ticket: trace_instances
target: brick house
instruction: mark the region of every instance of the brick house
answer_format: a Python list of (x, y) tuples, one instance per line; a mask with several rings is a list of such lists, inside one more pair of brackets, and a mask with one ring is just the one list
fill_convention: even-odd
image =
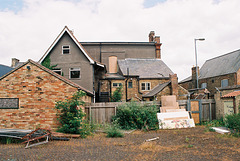
[(62, 101), (72, 96), (73, 93), (80, 90), (85, 91), (87, 95), (83, 97), (83, 101), (87, 102), (91, 102), (93, 96), (92, 92), (71, 81), (35, 62), (29, 59), (27, 62), (19, 66), (13, 70), (6, 74), (0, 78), (0, 128), (7, 128), (34, 129), (38, 126), (45, 128), (49, 128), (56, 129), (58, 125), (55, 106), (55, 101)]
[(236, 86), (227, 87), (219, 88), (219, 91), (215, 93), (214, 98), (216, 101), (216, 115), (217, 119), (219, 119), (229, 114), (238, 113), (239, 113), (240, 108), (240, 85), (236, 85)]
[(237, 50), (232, 52), (210, 59), (205, 62), (200, 70), (200, 72), (198, 68), (197, 70), (199, 74), (198, 81), (199, 87), (196, 86), (197, 82), (196, 77), (196, 67), (192, 67), (192, 76), (189, 77), (185, 79), (178, 83), (182, 86), (190, 91), (196, 92), (196, 88), (199, 91), (203, 91), (202, 93), (204, 93), (203, 89), (207, 89), (209, 92), (209, 98), (214, 98), (214, 94), (221, 88), (230, 87), (240, 85), (240, 50)]
[[(53, 70), (64, 77), (80, 85), (90, 91), (94, 92), (94, 102), (102, 102), (109, 101), (112, 94), (119, 85), (123, 85), (123, 100), (137, 99), (142, 100), (142, 95), (149, 92), (156, 86), (169, 81), (170, 77), (173, 73), (170, 69), (161, 59), (161, 48), (160, 37), (155, 35), (153, 31), (150, 32), (149, 37), (149, 42), (79, 42), (74, 36), (72, 31), (65, 26), (57, 38), (39, 61), (39, 63), (44, 64), (49, 63), (49, 67), (56, 65)], [(127, 69), (131, 72), (127, 74)]]

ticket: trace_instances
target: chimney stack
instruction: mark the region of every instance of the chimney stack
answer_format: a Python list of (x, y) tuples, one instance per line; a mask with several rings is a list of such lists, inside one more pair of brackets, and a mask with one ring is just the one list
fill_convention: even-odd
[(156, 59), (161, 59), (161, 46), (162, 44), (160, 42), (160, 36), (155, 36), (155, 32), (153, 31), (152, 30), (149, 34), (149, 42), (154, 42), (155, 44), (155, 53), (156, 51), (155, 56)]
[[(192, 69), (192, 88), (195, 89), (193, 88), (198, 88), (197, 85), (197, 80), (196, 75), (197, 77), (196, 70), (196, 66), (193, 66)], [(199, 66), (197, 66), (197, 67), (198, 77), (199, 75)]]
[(177, 74), (172, 74), (174, 75), (170, 75), (171, 85), (172, 91), (172, 95), (176, 95), (177, 98), (178, 96), (178, 79)]
[(19, 60), (15, 58), (12, 58), (12, 62), (11, 67), (14, 68), (16, 67), (19, 62)]
[(118, 70), (117, 65), (117, 56), (110, 56), (109, 59), (109, 73), (117, 73)]

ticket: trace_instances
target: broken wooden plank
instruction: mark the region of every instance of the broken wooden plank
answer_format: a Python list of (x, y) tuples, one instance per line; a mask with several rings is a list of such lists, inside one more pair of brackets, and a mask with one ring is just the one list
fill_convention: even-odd
[(146, 142), (154, 141), (159, 139), (159, 137), (155, 137), (157, 138), (154, 138), (146, 140)]

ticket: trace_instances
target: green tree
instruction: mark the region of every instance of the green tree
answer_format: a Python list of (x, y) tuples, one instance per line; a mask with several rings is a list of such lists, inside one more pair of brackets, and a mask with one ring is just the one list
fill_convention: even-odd
[(65, 101), (60, 101), (56, 102), (56, 106), (55, 104), (56, 109), (61, 110), (59, 111), (61, 112), (56, 115), (59, 116), (59, 120), (61, 124), (61, 125), (59, 128), (59, 132), (75, 134), (82, 134), (86, 133), (83, 130), (83, 118), (85, 115), (85, 114), (79, 106), (83, 106), (85, 102), (80, 99), (87, 94), (86, 93), (82, 91), (79, 91), (74, 94), (73, 95), (70, 99), (66, 99)]
[(122, 98), (122, 86), (119, 86), (114, 92), (111, 98), (111, 101), (114, 102), (120, 102)]

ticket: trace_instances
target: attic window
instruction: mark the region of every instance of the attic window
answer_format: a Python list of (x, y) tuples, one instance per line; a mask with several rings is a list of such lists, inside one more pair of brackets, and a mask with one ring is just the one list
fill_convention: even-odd
[(66, 46), (62, 46), (62, 54), (70, 54), (70, 46), (68, 45), (64, 45)]
[(79, 80), (80, 76), (80, 68), (70, 68), (69, 72), (70, 70), (70, 79), (73, 79), (78, 78)]

